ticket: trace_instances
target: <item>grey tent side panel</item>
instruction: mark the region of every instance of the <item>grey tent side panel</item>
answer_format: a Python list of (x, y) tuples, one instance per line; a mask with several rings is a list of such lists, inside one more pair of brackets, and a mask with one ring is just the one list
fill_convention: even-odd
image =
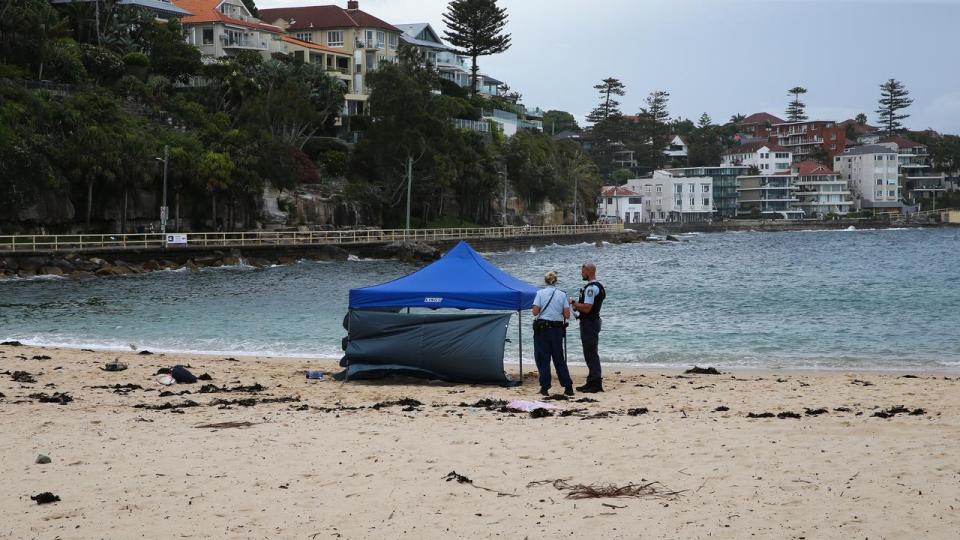
[(345, 380), (371, 377), (392, 373), (428, 377), (458, 382), (481, 383), (509, 383), (503, 368), (504, 346), (507, 328), (511, 314), (419, 314), (387, 313), (355, 310), (350, 313), (350, 337), (342, 364), (346, 369)]

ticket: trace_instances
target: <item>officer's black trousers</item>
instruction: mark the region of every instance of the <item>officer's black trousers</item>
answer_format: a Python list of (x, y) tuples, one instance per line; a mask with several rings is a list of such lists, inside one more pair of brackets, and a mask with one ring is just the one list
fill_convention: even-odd
[(579, 324), (580, 334), (585, 361), (588, 368), (587, 384), (601, 384), (602, 378), (600, 360), (598, 351), (599, 335), (601, 328), (601, 319), (581, 319)]
[(534, 337), (534, 354), (539, 376), (539, 381), (541, 388), (551, 388), (551, 358), (556, 369), (558, 381), (563, 388), (572, 386), (572, 382), (566, 362), (563, 349), (564, 328), (547, 328), (537, 333)]

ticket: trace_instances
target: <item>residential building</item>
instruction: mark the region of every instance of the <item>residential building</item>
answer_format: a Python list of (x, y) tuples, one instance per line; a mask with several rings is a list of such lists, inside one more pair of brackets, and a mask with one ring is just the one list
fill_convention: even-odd
[(701, 167), (673, 168), (665, 171), (679, 178), (690, 177), (694, 178), (707, 177), (712, 178), (712, 202), (711, 206), (718, 216), (722, 218), (736, 218), (737, 206), (737, 176), (749, 174), (749, 167), (743, 166), (719, 166), (717, 167)]
[(632, 179), (627, 182), (626, 188), (641, 195), (643, 204), (643, 222), (656, 223), (660, 222), (699, 223), (712, 221), (714, 212), (713, 201), (713, 179), (708, 176), (679, 176), (668, 170), (656, 170), (651, 177)]
[[(175, 4), (169, 0), (116, 0), (113, 4), (139, 8), (146, 11), (161, 20), (167, 20), (173, 18), (181, 18), (193, 14), (182, 7)], [(50, 0), (52, 4), (70, 4), (76, 2), (93, 2), (102, 0)]]
[(672, 162), (676, 162), (686, 164), (688, 160), (689, 150), (689, 145), (686, 139), (679, 135), (674, 134), (670, 138), (670, 140), (663, 152), (666, 157)]
[(921, 176), (931, 168), (929, 152), (926, 145), (921, 144), (903, 137), (899, 137), (886, 138), (879, 140), (878, 145), (897, 151), (901, 175), (910, 177)]
[(741, 142), (745, 143), (756, 142), (769, 142), (773, 125), (785, 123), (783, 119), (765, 112), (760, 112), (751, 114), (737, 124), (737, 133), (739, 134)]
[(270, 59), (271, 54), (284, 51), (284, 45), (281, 39), (283, 32), (281, 28), (265, 23), (251, 15), (241, 0), (175, 0), (175, 5), (193, 14), (181, 19), (186, 35), (186, 41), (200, 50), (204, 63), (215, 63), (219, 58), (233, 56), (244, 50), (256, 51), (266, 59)]
[(942, 198), (951, 187), (949, 180), (946, 174), (941, 173), (936, 175), (928, 174), (924, 176), (906, 177), (906, 182), (902, 191), (911, 204), (916, 206), (916, 211), (928, 210), (932, 209), (938, 199)]
[(599, 222), (630, 223), (639, 223), (644, 222), (642, 195), (625, 187), (604, 186), (598, 199), (597, 214)]
[(897, 151), (881, 145), (866, 145), (846, 149), (844, 152), (834, 157), (834, 171), (838, 172), (847, 182), (851, 190), (856, 207), (862, 210), (897, 211), (901, 210), (901, 191), (898, 180), (899, 166)]
[(728, 166), (746, 166), (755, 168), (762, 174), (773, 174), (790, 171), (793, 156), (790, 151), (773, 143), (765, 142), (754, 142), (731, 147), (723, 151), (721, 157), (722, 164)]
[(852, 135), (857, 144), (876, 144), (880, 139), (880, 128), (865, 123), (861, 124), (854, 119), (849, 119), (839, 123), (840, 127), (843, 127), (846, 134)]
[(775, 143), (785, 148), (792, 153), (794, 162), (799, 162), (810, 158), (813, 154), (815, 148), (820, 147), (831, 158), (844, 150), (846, 143), (845, 129), (832, 121), (803, 121), (774, 124), (771, 129), (770, 142)]
[(796, 206), (804, 211), (805, 217), (810, 218), (822, 219), (830, 215), (844, 215), (848, 213), (852, 205), (851, 194), (846, 181), (836, 172), (824, 165), (811, 160), (807, 160), (794, 165), (792, 172), (794, 176), (795, 195), (798, 200)]
[(793, 184), (794, 176), (788, 171), (775, 174), (746, 175), (737, 177), (738, 187), (737, 214), (739, 218), (781, 219), (803, 219), (804, 211), (794, 205), (799, 202), (793, 192)]
[(292, 56), (298, 61), (323, 66), (329, 74), (343, 81), (346, 86), (348, 94), (352, 92), (352, 77), (350, 72), (352, 61), (350, 55), (341, 50), (314, 43), (303, 41), (285, 34), (281, 38), (284, 48), (284, 52)]
[(347, 104), (346, 115), (364, 114), (369, 93), (366, 76), (377, 68), (381, 62), (395, 62), (402, 32), (398, 28), (360, 9), (358, 1), (349, 0), (346, 9), (336, 5), (327, 5), (280, 8), (266, 8), (258, 10), (262, 19), (281, 28), (287, 34), (301, 41), (318, 44), (344, 52), (352, 57), (350, 72), (352, 83), (346, 98)]
[(455, 50), (445, 44), (429, 23), (415, 23), (411, 24), (400, 24), (394, 25), (402, 31), (401, 42), (415, 47), (421, 52), (426, 60), (437, 69), (441, 77), (451, 81), (463, 88), (468, 88), (470, 84), (470, 69), (466, 58), (456, 54)]

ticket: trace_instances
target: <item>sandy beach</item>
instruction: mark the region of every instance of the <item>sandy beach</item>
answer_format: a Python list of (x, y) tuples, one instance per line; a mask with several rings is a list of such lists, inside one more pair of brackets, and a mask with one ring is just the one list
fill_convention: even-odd
[[(597, 402), (551, 401), (560, 409), (541, 419), (476, 402), (537, 398), (535, 378), (516, 388), (414, 382), (356, 383), (306, 380), (304, 369), (338, 370), (333, 361), (125, 353), (1, 346), (0, 355), (0, 453), (6, 478), (0, 485), (0, 538), (793, 538), (957, 538), (960, 525), (960, 377), (954, 373), (735, 372), (718, 375), (683, 375), (681, 370), (607, 369), (607, 393), (575, 396)], [(567, 498), (576, 484), (650, 484), (658, 493), (638, 498)], [(155, 381), (158, 369), (178, 364), (211, 378), (193, 385), (162, 386)], [(51, 491), (61, 501), (39, 506), (29, 497)], [(130, 368), (109, 373), (99, 368), (117, 357)], [(874, 414), (899, 405), (907, 410), (884, 419)], [(28, 371), (36, 383), (13, 381), (15, 371)], [(472, 481), (445, 480), (453, 470)], [(35, 464), (38, 454), (48, 455), (51, 463)], [(43, 403), (41, 393), (57, 402)]]

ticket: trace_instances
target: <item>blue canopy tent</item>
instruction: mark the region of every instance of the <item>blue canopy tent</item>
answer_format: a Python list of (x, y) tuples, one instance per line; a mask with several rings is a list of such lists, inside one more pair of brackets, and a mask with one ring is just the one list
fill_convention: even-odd
[[(465, 337), (465, 332), (486, 333), (487, 352), (495, 334), (483, 329), (485, 323), (479, 319), (502, 321), (499, 355), (501, 375), (506, 321), (510, 315), (483, 315), (409, 316), (401, 320), (399, 315), (384, 315), (382, 311), (406, 308), (431, 308), (475, 309), (517, 312), (520, 320), (519, 328), (520, 368), (522, 382), (522, 311), (532, 307), (537, 288), (510, 275), (486, 260), (462, 240), (440, 259), (413, 273), (383, 284), (350, 290), (348, 324), (349, 338), (343, 365), (364, 364), (369, 368), (371, 361), (381, 367), (400, 368), (392, 362), (403, 356), (403, 362), (418, 364), (417, 369), (435, 376), (444, 362), (451, 363), (452, 351), (469, 351), (469, 356), (484, 348), (477, 343), (477, 336)], [(435, 321), (450, 325), (444, 330), (426, 329), (422, 326)], [(432, 364), (419, 358), (433, 355)], [(464, 366), (450, 366), (462, 368), (461, 374), (470, 370)], [(420, 353), (408, 352), (419, 347)], [(380, 312), (374, 316), (369, 311)], [(362, 329), (353, 324), (364, 325)]]

